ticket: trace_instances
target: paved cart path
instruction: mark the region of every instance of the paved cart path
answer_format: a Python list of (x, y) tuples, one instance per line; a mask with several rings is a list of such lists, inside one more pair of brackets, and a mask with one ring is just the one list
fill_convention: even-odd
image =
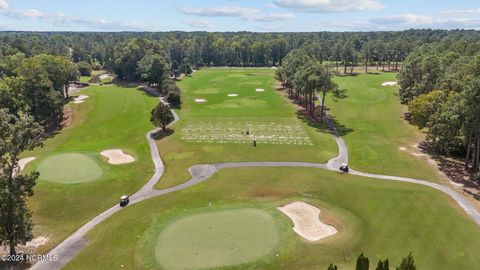
[[(342, 163), (348, 164), (348, 152), (346, 144), (339, 135), (332, 120), (328, 118), (328, 123), (339, 149), (339, 155), (331, 160), (326, 164), (322, 164), (298, 162), (245, 162), (197, 165), (190, 167), (189, 172), (192, 177), (189, 181), (176, 186), (161, 190), (154, 189), (155, 184), (158, 182), (164, 173), (165, 167), (159, 152), (155, 141), (151, 136), (160, 130), (157, 129), (148, 132), (146, 137), (150, 147), (152, 160), (154, 161), (155, 172), (149, 181), (138, 191), (130, 197), (130, 205), (140, 202), (147, 199), (167, 194), (176, 191), (184, 189), (201, 182), (212, 176), (218, 170), (225, 168), (256, 167), (306, 167), (337, 171)], [(59, 270), (64, 266), (76, 255), (77, 255), (88, 242), (84, 237), (88, 231), (103, 221), (122, 209), (117, 204), (94, 218), (81, 227), (49, 252), (48, 255), (52, 256), (56, 255), (59, 260), (52, 262), (45, 261), (36, 263), (31, 269), (36, 270)], [(457, 192), (446, 186), (418, 179), (394, 176), (381, 175), (359, 172), (354, 170), (350, 170), (350, 174), (387, 181), (397, 181), (418, 184), (430, 187), (440, 191), (448, 195), (480, 226), (480, 214), (472, 204)], [(178, 115), (172, 110), (175, 119), (170, 125), (176, 123), (179, 119)], [(163, 98), (159, 97), (160, 101), (165, 102)], [(150, 93), (159, 96), (154, 91)]]

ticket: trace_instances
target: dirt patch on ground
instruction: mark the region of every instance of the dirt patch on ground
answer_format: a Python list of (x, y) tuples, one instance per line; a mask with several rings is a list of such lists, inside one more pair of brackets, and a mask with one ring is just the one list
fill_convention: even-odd
[[(17, 254), (18, 253), (29, 254), (31, 254), (38, 248), (48, 243), (49, 239), (48, 237), (44, 236), (39, 236), (24, 244), (26, 245), (20, 245), (16, 247)], [(9, 248), (6, 246), (1, 246), (0, 249), (0, 255), (4, 256), (9, 254)]]
[(312, 241), (317, 241), (336, 234), (338, 229), (330, 225), (323, 223), (320, 219), (320, 209), (312, 205), (302, 202), (294, 202), (289, 204), (282, 207), (276, 208), (286, 215), (293, 221), (294, 225), (293, 230), (302, 237), (307, 240)]
[(74, 111), (72, 107), (64, 107), (63, 114), (63, 119), (61, 123), (61, 127), (63, 128), (68, 127), (73, 124), (74, 118)]

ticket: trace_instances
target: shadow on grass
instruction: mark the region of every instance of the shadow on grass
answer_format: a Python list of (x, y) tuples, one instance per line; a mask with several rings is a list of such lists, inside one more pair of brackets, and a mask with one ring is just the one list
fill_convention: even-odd
[(175, 131), (176, 130), (170, 129), (166, 129), (165, 131), (161, 130), (152, 134), (151, 137), (153, 139), (157, 141), (162, 140), (163, 138), (171, 136)]
[[(325, 121), (321, 122), (319, 117), (314, 118), (305, 110), (301, 110), (297, 111), (297, 118), (309, 126), (314, 128), (319, 132), (328, 134), (332, 134), (332, 130), (329, 127), (328, 123)], [(340, 136), (344, 136), (355, 130), (352, 129), (347, 127), (339, 122), (338, 122), (336, 118), (332, 116), (329, 116), (331, 123), (335, 126), (337, 134)]]

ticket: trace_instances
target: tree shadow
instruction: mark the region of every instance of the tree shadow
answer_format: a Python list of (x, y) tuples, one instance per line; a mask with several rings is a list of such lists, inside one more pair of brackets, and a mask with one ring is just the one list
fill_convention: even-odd
[(342, 137), (345, 136), (354, 131), (354, 129), (350, 128), (339, 122), (337, 118), (335, 116), (329, 115), (329, 120), (330, 118), (331, 123), (336, 130), (337, 134)]
[(152, 134), (151, 133), (151, 138), (157, 141), (161, 140), (174, 134), (175, 131), (176, 130), (167, 128), (164, 132), (164, 130), (160, 130)]
[[(297, 111), (297, 118), (304, 122), (308, 126), (314, 128), (317, 132), (328, 134), (332, 134), (332, 130), (329, 126), (329, 123), (326, 121), (320, 121), (320, 117), (312, 117), (306, 110), (302, 109)], [(338, 122), (335, 117), (329, 116), (330, 123), (333, 124), (337, 134), (341, 136), (347, 135), (349, 133), (354, 131), (354, 130), (343, 125)]]

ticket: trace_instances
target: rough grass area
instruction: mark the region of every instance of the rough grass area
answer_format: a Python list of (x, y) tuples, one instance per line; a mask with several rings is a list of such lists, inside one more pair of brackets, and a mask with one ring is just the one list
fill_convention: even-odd
[[(32, 211), (35, 225), (35, 235), (46, 235), (49, 239), (46, 245), (39, 248), (38, 252), (47, 251), (90, 219), (117, 203), (121, 195), (134, 193), (153, 175), (153, 165), (150, 155), (150, 151), (145, 136), (146, 132), (154, 128), (149, 121), (150, 110), (158, 103), (158, 99), (147, 95), (133, 88), (92, 86), (81, 91), (78, 95), (82, 94), (91, 97), (81, 104), (69, 105), (72, 110), (72, 124), (47, 140), (44, 147), (24, 155), (33, 156), (37, 159), (28, 165), (28, 169), (40, 169), (41, 175), (36, 187), (34, 196), (29, 200), (29, 205)], [(96, 181), (68, 185), (46, 181), (52, 177), (66, 177), (63, 182), (71, 178), (83, 181), (88, 178), (86, 174), (92, 173), (90, 165), (86, 169), (84, 161), (76, 163), (74, 158), (55, 160), (59, 164), (52, 163), (49, 158), (70, 153), (79, 153), (86, 154), (99, 165), (103, 173)], [(114, 166), (102, 161), (101, 150), (121, 148), (134, 156), (137, 162), (120, 166)], [(45, 161), (49, 168), (41, 168)]]
[[(417, 129), (404, 120), (404, 114), (407, 108), (399, 103), (398, 88), (381, 86), (383, 82), (396, 81), (396, 73), (380, 73), (378, 74), (363, 74), (356, 76), (335, 77), (335, 81), (343, 88), (347, 90), (348, 98), (339, 102), (329, 101), (330, 112), (339, 124), (338, 129), (343, 136), (348, 146), (350, 165), (355, 169), (373, 173), (411, 177), (441, 182), (443, 178), (425, 156), (415, 155), (419, 150), (413, 146), (422, 141), (424, 137)], [(402, 151), (405, 147), (408, 151)]]
[[(180, 120), (173, 128), (173, 134), (161, 134), (158, 146), (166, 166), (166, 173), (156, 187), (163, 188), (176, 185), (189, 179), (188, 168), (196, 164), (250, 161), (301, 161), (323, 163), (336, 156), (338, 151), (335, 141), (326, 125), (311, 123), (298, 116), (296, 107), (281, 95), (285, 94), (274, 89), (274, 73), (273, 69), (206, 68), (194, 73), (191, 77), (186, 77), (178, 84), (182, 90), (183, 105), (179, 111)], [(196, 103), (194, 99), (205, 99), (206, 103)], [(257, 147), (253, 147), (253, 141), (257, 141)], [(264, 89), (264, 92), (257, 92), (256, 89)], [(239, 96), (228, 97), (233, 93)]]
[[(326, 269), (330, 263), (336, 263), (342, 269), (354, 269), (356, 257), (362, 252), (368, 255), (371, 262), (375, 263), (380, 259), (389, 258), (391, 265), (397, 266), (402, 258), (412, 252), (416, 260), (418, 269), (430, 270), (445, 269), (467, 270), (476, 269), (480, 260), (480, 253), (471, 251), (480, 245), (480, 229), (449, 197), (433, 189), (418, 185), (378, 180), (308, 168), (239, 168), (222, 170), (205, 182), (185, 190), (149, 200), (126, 208), (101, 224), (88, 234), (89, 244), (65, 269), (118, 269), (123, 265), (124, 269), (165, 269), (156, 264), (155, 246), (143, 240), (160, 222), (167, 226), (174, 220), (198, 213), (198, 209), (225, 207), (273, 209), (272, 215), (276, 221), (279, 231), (279, 243), (272, 253), (256, 261), (226, 269), (296, 269), (301, 270)], [(304, 201), (322, 209), (321, 220), (336, 227), (339, 233), (316, 243), (305, 241), (293, 231), (291, 220), (275, 208), (294, 201)], [(171, 256), (180, 262), (189, 259), (179, 255), (185, 253), (172, 253)], [(156, 242), (159, 234), (152, 234), (149, 241)]]

